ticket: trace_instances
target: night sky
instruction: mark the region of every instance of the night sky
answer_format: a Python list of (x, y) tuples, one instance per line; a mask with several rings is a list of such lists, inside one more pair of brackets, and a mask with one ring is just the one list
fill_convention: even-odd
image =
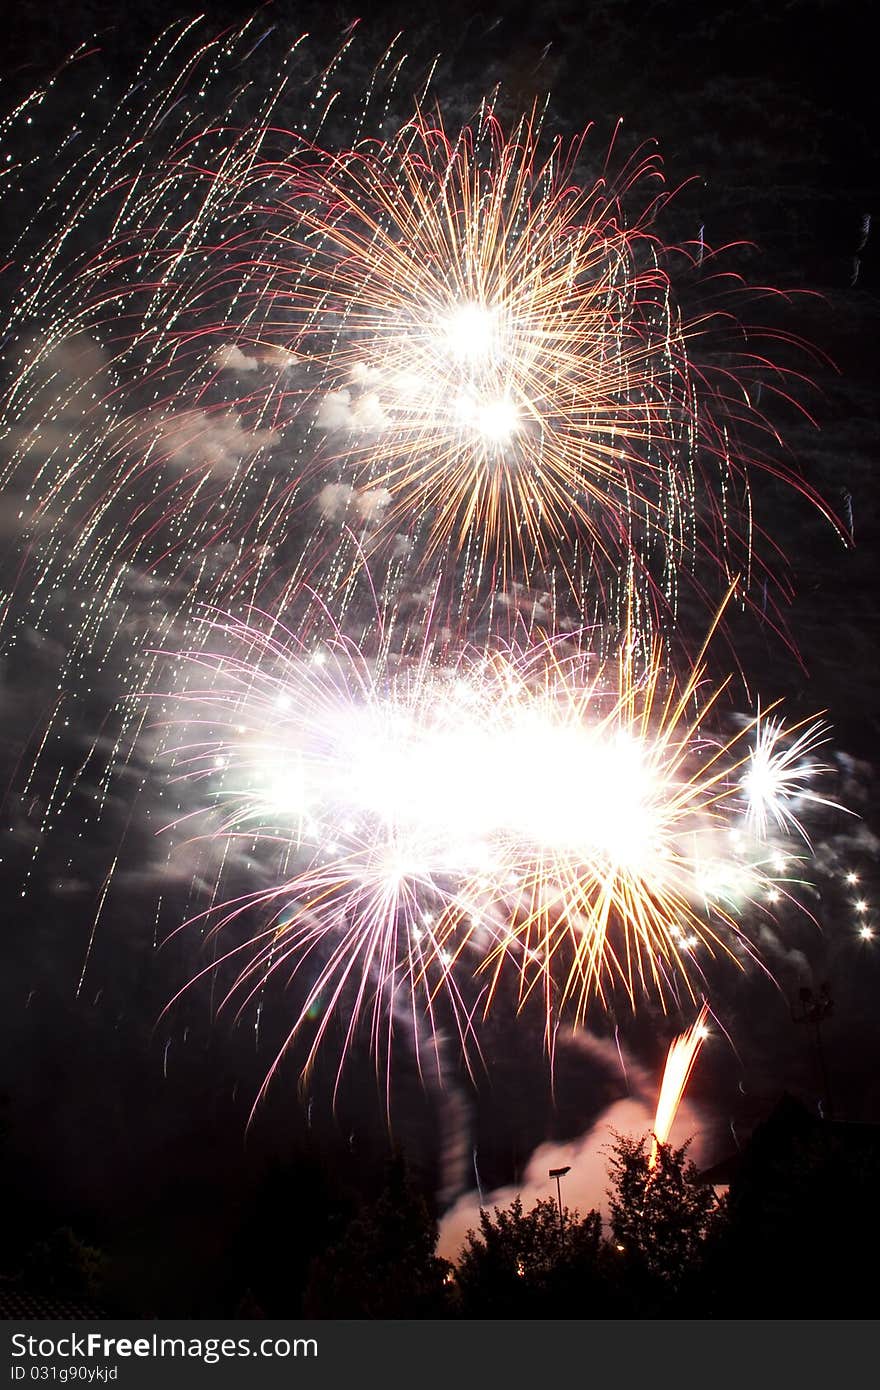
[[(499, 85), (502, 116), (549, 95), (547, 130), (573, 135), (593, 121), (600, 152), (622, 115), (621, 149), (656, 140), (670, 187), (681, 187), (657, 229), (667, 242), (736, 243), (724, 261), (731, 271), (790, 295), (761, 303), (761, 321), (814, 347), (798, 397), (817, 424), (780, 402), (771, 408), (790, 460), (853, 532), (849, 548), (805, 497), (760, 475), (753, 480), (754, 517), (775, 543), (783, 641), (756, 605), (729, 620), (729, 641), (749, 695), (783, 699), (795, 719), (824, 711), (833, 728), (828, 787), (855, 815), (827, 809), (814, 821), (815, 885), (804, 897), (814, 917), (787, 911), (764, 950), (771, 975), (712, 966), (710, 999), (722, 1026), (705, 1049), (689, 1092), (706, 1159), (720, 1158), (790, 1089), (812, 1106), (820, 1100), (805, 1033), (790, 1018), (799, 988), (830, 982), (836, 1008), (823, 1033), (837, 1117), (880, 1122), (877, 875), (877, 491), (878, 244), (876, 91), (863, 5), (796, 1), (783, 6), (547, 0), (477, 7), (453, 0), (433, 19), (411, 5), (268, 5), (256, 33), (272, 29), (251, 67), (257, 84), (271, 75), (273, 46), (304, 30), (328, 54), (354, 19), (362, 20), (345, 77), (354, 92), (376, 54), (402, 28), (413, 85), (440, 52), (434, 88), (451, 126), (470, 117), (483, 94)], [(19, 629), (0, 649), (3, 935), (0, 981), (0, 1092), (10, 1248), (63, 1222), (108, 1251), (138, 1307), (211, 1311), (228, 1296), (229, 1261), (248, 1262), (247, 1227), (271, 1224), (292, 1178), (308, 1198), (297, 1208), (294, 1262), (306, 1263), (330, 1230), (374, 1190), (392, 1141), (401, 1144), (441, 1208), (479, 1175), (484, 1190), (518, 1183), (537, 1145), (576, 1139), (626, 1094), (626, 1080), (612, 1058), (615, 1021), (632, 1071), (658, 1077), (670, 1038), (692, 1019), (648, 1004), (635, 1016), (590, 1015), (599, 1048), (559, 1047), (552, 1087), (538, 1010), (500, 1006), (483, 1031), (484, 1072), (452, 1077), (446, 1093), (421, 1080), (404, 1042), (395, 1060), (390, 1116), (365, 1045), (347, 1070), (333, 1106), (334, 1065), (321, 1063), (304, 1095), (291, 1057), (248, 1127), (250, 1107), (285, 1024), (285, 992), (267, 996), (257, 1035), (253, 1013), (217, 1015), (210, 979), (164, 1012), (184, 981), (205, 964), (199, 935), (182, 933), (156, 948), (156, 870), (151, 836), (120, 781), (100, 834), (87, 829), (82, 788), (42, 845), (37, 790), (26, 791), (26, 772), (54, 695), (66, 632), (50, 615), (39, 631)], [(26, 140), (57, 145), (88, 86), (100, 87), (99, 106), (130, 85), (147, 43), (187, 5), (74, 4), (51, 15), (31, 0), (12, 3), (15, 39), (4, 52), (5, 109), (48, 78), (80, 43), (95, 51), (65, 72)], [(112, 670), (79, 708), (95, 726), (72, 731), (59, 756), (62, 781), (106, 718)], [(21, 563), (17, 493), (0, 500), (3, 598)], [(161, 937), (191, 910), (184, 886), (167, 885)], [(207, 33), (241, 20), (250, 10), (228, 2), (212, 7)], [(122, 864), (93, 933), (96, 908), (115, 855)], [(845, 873), (856, 873), (868, 913), (858, 916)], [(696, 633), (702, 618), (686, 599), (681, 624)], [(152, 772), (136, 758), (126, 773), (137, 785)], [(877, 926), (874, 944), (858, 936), (865, 921)], [(409, 76), (394, 97), (406, 115)]]

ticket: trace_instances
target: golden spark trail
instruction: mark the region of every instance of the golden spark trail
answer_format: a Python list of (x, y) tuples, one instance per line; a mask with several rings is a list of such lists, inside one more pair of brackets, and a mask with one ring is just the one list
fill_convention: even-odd
[(649, 1165), (652, 1169), (656, 1165), (658, 1146), (667, 1143), (680, 1104), (703, 1043), (709, 1034), (706, 1024), (708, 1016), (708, 1005), (704, 1003), (693, 1025), (672, 1041), (668, 1052), (660, 1089), (653, 1126)]

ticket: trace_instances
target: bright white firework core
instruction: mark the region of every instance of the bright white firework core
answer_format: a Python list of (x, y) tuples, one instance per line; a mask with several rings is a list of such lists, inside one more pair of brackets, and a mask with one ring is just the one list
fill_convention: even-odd
[[(536, 851), (592, 861), (597, 858), (630, 871), (659, 870), (658, 849), (662, 834), (662, 787), (639, 740), (621, 729), (613, 734), (570, 721), (522, 698), (500, 699), (497, 686), (443, 681), (415, 708), (394, 697), (325, 714), (321, 755), (297, 748), (298, 731), (281, 719), (272, 758), (254, 763), (259, 808), (298, 821), (307, 805), (320, 801), (335, 808), (334, 823), (342, 808), (385, 827), (394, 855), (421, 861), (429, 849), (436, 862), (472, 870), (508, 845), (530, 846)], [(302, 775), (311, 762), (311, 778)]]
[(463, 425), (474, 430), (488, 441), (498, 444), (502, 444), (510, 439), (517, 430), (519, 419), (516, 407), (510, 399), (505, 397), (494, 399), (479, 399), (468, 393), (463, 393), (458, 399), (456, 408), (458, 417)]
[(497, 312), (476, 302), (461, 304), (443, 322), (441, 332), (447, 351), (457, 360), (477, 365), (489, 361), (497, 353), (498, 339)]

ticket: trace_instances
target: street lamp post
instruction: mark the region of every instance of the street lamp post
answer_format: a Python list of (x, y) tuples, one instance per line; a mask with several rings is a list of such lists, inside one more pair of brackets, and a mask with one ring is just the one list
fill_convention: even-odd
[(561, 1198), (561, 1177), (567, 1175), (570, 1171), (570, 1165), (559, 1168), (549, 1170), (549, 1176), (556, 1179), (558, 1204), (560, 1233), (560, 1244), (564, 1245), (564, 1223), (563, 1210)]

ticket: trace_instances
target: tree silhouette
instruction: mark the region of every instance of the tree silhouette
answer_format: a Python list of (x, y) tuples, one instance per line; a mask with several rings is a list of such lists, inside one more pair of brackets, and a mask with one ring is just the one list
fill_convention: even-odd
[(778, 1316), (869, 1317), (876, 1315), (876, 1286), (865, 1270), (880, 1241), (880, 1127), (823, 1121), (788, 1096), (754, 1133), (733, 1176), (724, 1206), (725, 1215), (710, 1245), (706, 1293), (714, 1315), (739, 1317), (760, 1316), (770, 1306)]
[(377, 1200), (364, 1208), (348, 1226), (341, 1240), (314, 1261), (304, 1303), (305, 1316), (333, 1318), (421, 1318), (439, 1316), (449, 1309), (449, 1264), (434, 1254), (437, 1238), (437, 1224), (400, 1156), (390, 1163), (386, 1186)]
[(23, 1277), (28, 1285), (42, 1293), (73, 1299), (93, 1300), (101, 1294), (105, 1277), (105, 1258), (101, 1251), (82, 1242), (68, 1226), (57, 1228), (44, 1239), (33, 1244), (25, 1253), (23, 1264)]
[(637, 1139), (615, 1133), (609, 1168), (612, 1185), (608, 1192), (611, 1230), (619, 1267), (630, 1295), (640, 1302), (666, 1299), (679, 1293), (698, 1268), (718, 1204), (713, 1188), (702, 1180), (695, 1165), (687, 1159), (688, 1143), (678, 1149), (668, 1144), (658, 1144), (652, 1165), (650, 1136)]
[(595, 1210), (582, 1217), (577, 1210), (563, 1209), (561, 1222), (557, 1204), (552, 1198), (540, 1199), (525, 1213), (519, 1196), (506, 1209), (480, 1210), (480, 1232), (469, 1231), (457, 1265), (456, 1275), (462, 1314), (469, 1317), (538, 1316), (594, 1316), (600, 1291), (602, 1243), (601, 1219)]

